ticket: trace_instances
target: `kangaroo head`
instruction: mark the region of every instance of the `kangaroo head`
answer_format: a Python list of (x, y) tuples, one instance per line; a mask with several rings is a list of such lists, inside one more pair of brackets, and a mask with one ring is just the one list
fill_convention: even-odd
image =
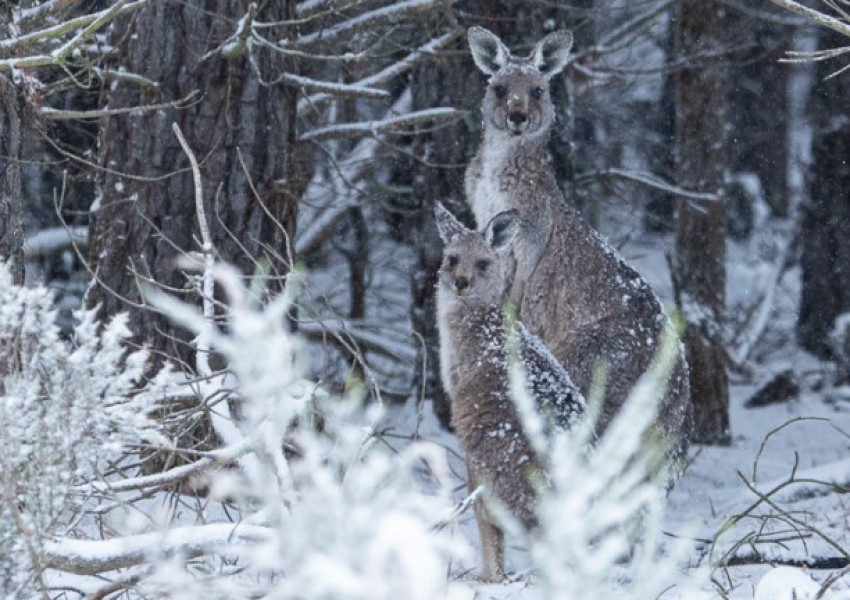
[(504, 211), (493, 217), (482, 234), (464, 227), (442, 204), (437, 203), (436, 212), (438, 229), (445, 244), (443, 261), (439, 273), (439, 285), (458, 297), (472, 302), (490, 305), (495, 304), (502, 306), (512, 281), (510, 262), (503, 252), (508, 247), (519, 231), (519, 213), (515, 210)]
[(474, 61), (480, 70), (490, 77), (482, 108), (485, 125), (514, 136), (545, 134), (553, 123), (555, 114), (549, 91), (549, 80), (566, 66), (573, 39), (571, 32), (562, 30), (551, 33), (538, 42), (529, 56), (524, 58), (513, 57), (508, 49), (496, 35), (484, 28), (473, 25), (468, 31), (468, 38)]

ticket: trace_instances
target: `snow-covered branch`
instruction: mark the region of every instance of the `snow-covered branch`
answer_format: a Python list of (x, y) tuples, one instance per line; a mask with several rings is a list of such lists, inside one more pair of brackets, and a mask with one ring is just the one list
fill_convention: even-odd
[[(414, 67), (423, 57), (433, 54), (453, 41), (463, 34), (464, 30), (457, 28), (448, 33), (429, 41), (409, 54), (401, 60), (386, 67), (380, 71), (364, 78), (351, 85), (356, 85), (364, 87), (374, 87), (383, 85)], [(317, 93), (300, 100), (298, 104), (299, 113), (312, 108), (321, 103), (333, 98), (333, 95), (326, 93)]]
[(113, 494), (127, 491), (140, 490), (149, 491), (169, 486), (187, 480), (191, 477), (213, 468), (229, 464), (250, 452), (252, 448), (250, 441), (243, 438), (239, 443), (205, 453), (203, 457), (194, 462), (178, 466), (156, 474), (132, 477), (124, 479), (105, 481), (94, 481), (76, 486), (73, 491), (78, 494), (87, 496), (94, 493)]
[(95, 575), (137, 565), (163, 555), (170, 556), (178, 553), (185, 558), (191, 558), (210, 553), (225, 547), (232, 551), (239, 545), (260, 543), (272, 539), (274, 532), (268, 528), (256, 525), (227, 523), (213, 523), (195, 526), (170, 528), (163, 531), (127, 536), (105, 540), (86, 540), (66, 538), (59, 538), (45, 543), (42, 554), (43, 567), (81, 575)]
[(317, 141), (330, 138), (369, 135), (375, 136), (381, 133), (411, 133), (409, 129), (419, 124), (458, 119), (469, 113), (465, 111), (449, 107), (439, 107), (408, 113), (403, 115), (372, 121), (349, 123), (341, 123), (315, 129), (304, 133), (299, 136), (299, 141)]
[[(123, 14), (140, 8), (146, 4), (148, 0), (136, 0), (132, 2), (120, 0), (107, 9), (65, 21), (56, 25), (0, 42), (0, 50), (17, 55), (10, 58), (0, 59), (0, 71), (62, 64), (71, 53), (93, 35), (99, 29)], [(49, 52), (29, 54), (31, 46), (46, 41), (58, 41), (61, 45)], [(70, 39), (65, 40), (66, 34), (79, 29)]]
[(47, 1), (39, 3), (31, 7), (20, 9), (19, 14), (12, 16), (17, 24), (25, 24), (28, 22), (44, 18), (52, 14), (58, 13), (60, 11), (67, 10), (81, 3), (83, 0), (47, 0)]
[[(295, 42), (300, 46), (308, 46), (320, 43), (331, 43), (344, 36), (348, 36), (367, 29), (376, 30), (398, 22), (412, 15), (452, 4), (455, 0), (408, 0), (400, 2), (396, 2), (372, 11), (363, 13), (330, 27), (315, 32), (300, 36)], [(281, 45), (285, 45), (287, 41), (280, 41)]]
[(768, 0), (776, 5), (781, 7), (807, 19), (815, 23), (833, 30), (847, 37), (850, 37), (850, 23), (848, 23), (811, 8), (805, 6), (793, 0)]
[(359, 84), (348, 84), (323, 81), (288, 73), (282, 73), (279, 78), (283, 82), (300, 88), (307, 92), (319, 92), (337, 96), (354, 96), (370, 98), (387, 98), (390, 94), (385, 90), (366, 86)]

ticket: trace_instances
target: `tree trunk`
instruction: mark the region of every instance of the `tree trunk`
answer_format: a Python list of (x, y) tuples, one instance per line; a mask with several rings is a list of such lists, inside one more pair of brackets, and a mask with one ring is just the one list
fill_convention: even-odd
[[(812, 157), (808, 200), (801, 208), (801, 300), (797, 326), (797, 336), (802, 347), (823, 358), (833, 358), (828, 338), (837, 316), (850, 310), (850, 178), (850, 120), (847, 116), (846, 104), (850, 86), (850, 78), (844, 73), (824, 82), (825, 77), (840, 67), (832, 60), (819, 65), (813, 93), (811, 114), (815, 115)], [(820, 36), (822, 48), (835, 48), (846, 44), (846, 39), (836, 34), (824, 34)]]
[[(651, 114), (653, 121), (652, 131), (656, 132), (658, 143), (648, 157), (648, 164), (652, 172), (671, 182), (675, 176), (675, 88), (676, 82), (675, 71), (666, 73), (661, 92), (661, 97)], [(665, 191), (651, 190), (643, 220), (646, 230), (654, 232), (672, 232), (675, 228), (675, 215), (676, 197)], [(674, 62), (676, 55), (676, 28), (671, 24), (661, 42), (668, 62)]]
[[(725, 303), (725, 215), (723, 191), (725, 159), (726, 97), (726, 74), (717, 57), (724, 20), (722, 3), (704, 0), (686, 0), (679, 5), (676, 16), (676, 39), (677, 55), (680, 59), (691, 58), (691, 63), (676, 74), (676, 166), (677, 184), (683, 188), (717, 194), (716, 200), (698, 203), (679, 199), (673, 278), (676, 283), (677, 303), (687, 321), (684, 338), (690, 370), (692, 398), (695, 410), (694, 441), (701, 443), (723, 444), (729, 442), (728, 385), (722, 341), (722, 320)], [(715, 57), (702, 60), (693, 58), (700, 56)]]
[(23, 216), (21, 192), (21, 154), (24, 105), (20, 91), (5, 77), (0, 74), (0, 259), (11, 262), (11, 270), (14, 283), (21, 286), (24, 278), (23, 249)]
[[(788, 102), (787, 85), (791, 70), (788, 65), (779, 62), (792, 42), (793, 30), (744, 13), (737, 14), (733, 11), (727, 22), (734, 23), (734, 37), (729, 46), (744, 49), (733, 54), (729, 61), (734, 65), (731, 69), (729, 91), (729, 128), (734, 134), (728, 145), (728, 168), (735, 173), (745, 172), (755, 174), (761, 184), (765, 200), (775, 216), (788, 217), (787, 167), (788, 163)], [(753, 207), (746, 207), (744, 217), (751, 222), (737, 224), (737, 230), (749, 232), (753, 224)], [(730, 219), (736, 215), (729, 211)]]
[[(246, 276), (255, 272), (259, 260), (269, 259), (273, 277), (287, 274), (296, 214), (296, 203), (304, 184), (293, 166), (295, 130), (295, 90), (270, 83), (283, 71), (297, 72), (280, 54), (255, 49), (253, 65), (244, 51), (224, 56), (216, 50), (235, 33), (236, 23), (248, 13), (251, 2), (215, 0), (188, 2), (165, 0), (151, 3), (135, 15), (111, 28), (109, 43), (119, 49), (122, 66), (159, 84), (156, 88), (120, 83), (106, 92), (110, 108), (162, 103), (196, 94), (186, 108), (157, 110), (104, 119), (100, 131), (101, 196), (91, 243), (91, 256), (97, 281), (89, 303), (102, 305), (106, 316), (143, 302), (139, 286), (151, 280), (174, 293), (189, 292), (188, 298), (196, 300), (191, 277), (176, 268), (174, 261), (184, 253), (199, 250), (199, 232), (190, 165), (171, 128), (176, 121), (200, 162), (206, 212), (218, 260), (236, 264)], [(158, 352), (194, 365), (188, 337), (151, 310), (132, 310), (131, 329)], [(265, 3), (255, 18), (269, 23), (293, 18), (294, 1)], [(290, 30), (266, 31), (270, 39), (282, 39), (294, 32)]]

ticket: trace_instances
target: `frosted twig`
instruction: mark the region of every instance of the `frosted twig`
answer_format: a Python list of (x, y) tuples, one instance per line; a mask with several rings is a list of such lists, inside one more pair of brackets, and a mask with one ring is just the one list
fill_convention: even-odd
[(203, 55), (201, 62), (205, 61), (212, 56), (219, 55), (229, 60), (234, 59), (242, 55), (245, 51), (249, 49), (249, 40), (251, 36), (253, 23), (257, 13), (257, 6), (256, 2), (251, 2), (245, 15), (238, 21), (235, 32), (227, 39), (212, 50)]
[(643, 184), (655, 189), (677, 196), (695, 200), (712, 201), (716, 201), (718, 197), (717, 193), (700, 192), (689, 190), (673, 185), (654, 174), (646, 172), (632, 171), (614, 168), (609, 169), (599, 170), (581, 174), (576, 178), (579, 181), (602, 177), (614, 177)]
[(44, 17), (52, 13), (56, 13), (62, 10), (69, 9), (81, 3), (83, 0), (49, 0), (33, 7), (22, 9), (20, 15), (19, 23), (23, 23)]
[(376, 135), (383, 132), (410, 133), (408, 129), (418, 124), (430, 122), (436, 120), (446, 120), (462, 118), (469, 112), (449, 107), (438, 107), (409, 113), (395, 117), (390, 117), (382, 120), (352, 123), (335, 124), (309, 131), (299, 136), (299, 141), (314, 141), (336, 137), (345, 137), (355, 135)]
[(850, 553), (839, 544), (832, 538), (810, 523), (805, 522), (796, 517), (792, 514), (778, 506), (770, 494), (764, 494), (757, 489), (739, 470), (737, 474), (747, 488), (761, 500), (775, 510), (786, 520), (801, 528), (801, 530), (811, 532), (837, 551), (846, 560), (850, 560)]
[(366, 86), (359, 84), (347, 84), (324, 81), (314, 79), (289, 73), (281, 73), (277, 80), (301, 88), (306, 91), (311, 92), (320, 92), (338, 96), (354, 96), (372, 98), (385, 98), (391, 95), (385, 90)]
[(205, 213), (201, 175), (197, 160), (185, 139), (177, 123), (173, 122), (172, 128), (182, 148), (188, 157), (191, 164), (195, 195), (195, 207), (201, 235), (203, 260), (204, 268), (201, 276), (202, 284), (202, 313), (207, 326), (199, 332), (196, 338), (196, 366), (201, 377), (209, 377), (212, 373), (209, 363), (210, 346), (209, 329), (213, 326), (214, 310), (213, 294), (214, 290), (214, 283), (212, 271), (214, 263), (213, 244)]
[(818, 24), (833, 30), (847, 37), (850, 37), (850, 24), (844, 22), (821, 12), (804, 6), (793, 0), (769, 0), (774, 4), (806, 18)]
[[(52, 26), (5, 40), (0, 40), (0, 50), (5, 50), (24, 47), (28, 45), (49, 39), (58, 38), (81, 27), (87, 27), (98, 20), (100, 26), (105, 23), (103, 17), (113, 18), (130, 10), (134, 10), (147, 2), (147, 0), (138, 0), (130, 4), (126, 4), (126, 0), (122, 0), (106, 10), (66, 20)], [(15, 59), (9, 59), (12, 63)], [(90, 30), (87, 35), (94, 31)], [(79, 35), (73, 39), (78, 39)]]
[(80, 111), (60, 109), (44, 106), (39, 109), (39, 114), (49, 120), (94, 120), (109, 116), (124, 115), (124, 114), (137, 115), (147, 111), (153, 111), (171, 108), (183, 108), (199, 94), (196, 89), (184, 98), (164, 103), (120, 108)]
[(469, 494), (460, 502), (454, 507), (451, 513), (447, 518), (443, 519), (436, 524), (433, 529), (436, 531), (440, 531), (453, 522), (461, 515), (467, 511), (483, 494), (485, 490), (485, 486), (479, 486)]
[[(359, 80), (356, 85), (367, 87), (372, 87), (382, 85), (409, 70), (425, 55), (432, 54), (463, 34), (464, 30), (459, 28), (430, 41), (416, 49), (403, 59), (389, 66), (374, 74)], [(300, 100), (298, 104), (299, 113), (320, 103), (332, 99), (333, 95), (326, 93), (319, 93)]]
[(226, 464), (238, 459), (251, 451), (252, 447), (248, 439), (243, 438), (238, 442), (231, 446), (211, 451), (198, 460), (192, 463), (175, 467), (160, 473), (112, 481), (96, 481), (74, 487), (74, 491), (79, 494), (88, 495), (96, 492), (105, 493), (116, 493), (134, 490), (145, 490), (158, 489), (185, 480), (190, 476), (195, 475), (215, 466)]
[(302, 47), (318, 43), (331, 43), (346, 35), (350, 35), (366, 29), (377, 29), (399, 21), (410, 14), (421, 13), (437, 7), (451, 4), (454, 0), (408, 0), (401, 2), (397, 2), (369, 12), (364, 13), (333, 26), (299, 37), (295, 42)]
[(305, 0), (296, 6), (296, 16), (303, 18), (307, 18), (315, 16), (316, 14), (325, 15), (330, 12), (346, 10), (358, 4), (365, 3), (365, 0)]
[(15, 56), (0, 60), (0, 71), (9, 71), (15, 69), (20, 69), (62, 64), (67, 56), (97, 30), (122, 14), (140, 7), (146, 4), (147, 0), (137, 0), (129, 3), (125, 0), (121, 0), (108, 9), (95, 13), (76, 18), (23, 36), (0, 42), (0, 49), (13, 50), (26, 47), (30, 44), (52, 38), (61, 39), (65, 34), (82, 26), (84, 28), (69, 40), (48, 54), (38, 54), (26, 56)]
[[(75, 36), (57, 49), (51, 52), (51, 55), (61, 61), (92, 34), (98, 29), (115, 18), (124, 10), (127, 0), (119, 0), (108, 9), (100, 13)], [(132, 4), (131, 7), (141, 6), (147, 0), (140, 0)]]
[(814, 600), (820, 600), (832, 585), (836, 583), (840, 579), (849, 573), (850, 573), (850, 563), (840, 570), (828, 577), (823, 583), (815, 596)]
[[(105, 81), (126, 81), (149, 89), (156, 90), (160, 88), (160, 83), (139, 74), (115, 69), (106, 69), (98, 67), (92, 67), (92, 72)], [(187, 98), (195, 94), (193, 91)]]
[(844, 47), (811, 51), (786, 51), (787, 58), (779, 59), (779, 62), (792, 63), (814, 62), (828, 60), (845, 54), (850, 52), (850, 47)]

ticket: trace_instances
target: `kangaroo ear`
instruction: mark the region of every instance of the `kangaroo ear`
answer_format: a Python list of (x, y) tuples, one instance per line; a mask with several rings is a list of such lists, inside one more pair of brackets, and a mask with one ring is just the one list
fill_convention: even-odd
[(448, 244), (462, 234), (469, 230), (440, 202), (437, 202), (435, 206), (435, 216), (439, 234), (444, 243)]
[(488, 76), (492, 76), (507, 64), (510, 52), (497, 36), (485, 28), (478, 26), (473, 26), (468, 29), (468, 40), (474, 61), (478, 68)]
[(515, 238), (519, 231), (520, 221), (519, 214), (516, 209), (510, 209), (499, 213), (492, 218), (485, 228), (485, 238), (489, 246), (494, 250), (499, 250), (505, 247)]
[(548, 79), (562, 71), (568, 62), (569, 56), (569, 52), (573, 43), (573, 37), (572, 33), (566, 30), (559, 30), (548, 35), (537, 43), (530, 57), (533, 65)]

